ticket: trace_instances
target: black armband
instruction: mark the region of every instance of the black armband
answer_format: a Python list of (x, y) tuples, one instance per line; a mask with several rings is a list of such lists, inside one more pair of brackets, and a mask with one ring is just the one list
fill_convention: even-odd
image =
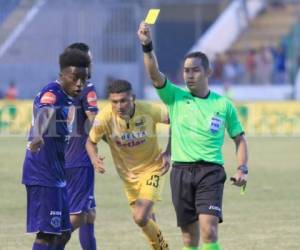
[(239, 170), (244, 174), (248, 174), (248, 166), (246, 165), (242, 165), (237, 168)]
[(149, 53), (153, 50), (153, 46), (152, 41), (149, 43), (144, 45), (143, 43), (142, 45), (142, 49), (144, 53)]

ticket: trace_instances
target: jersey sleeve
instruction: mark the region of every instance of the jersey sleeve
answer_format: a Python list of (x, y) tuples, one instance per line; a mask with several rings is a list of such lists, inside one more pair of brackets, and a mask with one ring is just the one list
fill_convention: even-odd
[(105, 112), (102, 112), (98, 114), (95, 119), (92, 127), (89, 133), (89, 137), (92, 142), (94, 143), (98, 143), (102, 138), (105, 134), (106, 114)]
[(171, 105), (174, 103), (175, 97), (175, 93), (179, 88), (169, 80), (167, 79), (166, 79), (163, 87), (160, 88), (156, 88), (157, 93), (161, 100), (167, 105)]
[(227, 106), (226, 125), (226, 127), (227, 131), (231, 138), (232, 138), (244, 132), (243, 128), (239, 120), (238, 116), (237, 111), (232, 102), (228, 101)]
[(82, 105), (85, 112), (90, 111), (88, 112), (93, 112), (97, 113), (98, 112), (97, 101), (97, 96), (94, 85), (91, 85), (83, 96), (82, 99)]
[(40, 94), (38, 98), (37, 107), (38, 109), (44, 107), (53, 107), (57, 105), (58, 101), (58, 97), (55, 91), (53, 91), (51, 89), (41, 93)]

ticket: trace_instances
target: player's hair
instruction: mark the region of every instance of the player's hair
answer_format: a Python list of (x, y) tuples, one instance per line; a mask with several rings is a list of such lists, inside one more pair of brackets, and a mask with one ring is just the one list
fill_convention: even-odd
[(71, 66), (78, 67), (82, 67), (87, 68), (90, 66), (91, 62), (90, 58), (87, 53), (85, 53), (82, 51), (78, 49), (67, 49), (69, 50), (65, 50), (59, 57), (59, 61), (60, 69), (62, 70), (66, 68)]
[[(89, 46), (85, 43), (79, 42), (75, 42), (77, 43), (70, 44), (65, 50), (65, 51), (68, 50), (77, 49), (85, 53), (88, 53), (90, 50)], [(92, 78), (91, 77), (91, 65), (89, 66), (88, 79)]]
[(86, 53), (88, 53), (90, 49), (88, 45), (85, 43), (80, 42), (76, 42), (76, 43), (71, 44), (65, 49), (77, 49), (82, 51)]
[(207, 55), (201, 52), (193, 52), (188, 54), (187, 54), (184, 59), (185, 61), (188, 58), (200, 58), (201, 60), (202, 65), (204, 69), (204, 70), (208, 70), (209, 68), (209, 61)]
[(107, 92), (108, 94), (115, 93), (120, 93), (132, 91), (132, 87), (130, 83), (128, 81), (121, 79), (116, 79), (109, 83), (107, 87)]

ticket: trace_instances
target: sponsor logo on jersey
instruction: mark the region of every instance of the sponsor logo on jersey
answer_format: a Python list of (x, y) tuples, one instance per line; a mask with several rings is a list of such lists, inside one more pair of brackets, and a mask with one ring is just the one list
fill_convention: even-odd
[(132, 141), (138, 139), (140, 139), (146, 137), (146, 131), (136, 131), (138, 132), (134, 132), (126, 133), (122, 134), (121, 139), (124, 141)]
[(45, 93), (44, 93), (41, 98), (40, 103), (43, 104), (54, 104), (56, 100), (56, 98), (55, 94), (49, 91)]
[(61, 216), (62, 212), (60, 211), (50, 211), (50, 216), (56, 215), (57, 216)]
[(126, 133), (122, 134), (120, 138), (116, 138), (115, 140), (116, 144), (120, 147), (134, 147), (138, 145), (143, 144), (146, 142), (146, 138), (147, 134), (146, 131), (137, 131), (139, 132), (134, 132)]
[(95, 106), (93, 107), (97, 106), (97, 96), (95, 92), (96, 91), (90, 91), (87, 95), (87, 101), (90, 106)]

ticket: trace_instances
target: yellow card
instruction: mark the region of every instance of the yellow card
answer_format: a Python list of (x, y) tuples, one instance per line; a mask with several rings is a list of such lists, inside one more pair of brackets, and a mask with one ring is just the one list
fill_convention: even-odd
[(148, 12), (148, 13), (145, 19), (145, 23), (149, 24), (153, 24), (151, 25), (155, 24), (156, 21), (160, 11), (160, 9), (150, 9)]

